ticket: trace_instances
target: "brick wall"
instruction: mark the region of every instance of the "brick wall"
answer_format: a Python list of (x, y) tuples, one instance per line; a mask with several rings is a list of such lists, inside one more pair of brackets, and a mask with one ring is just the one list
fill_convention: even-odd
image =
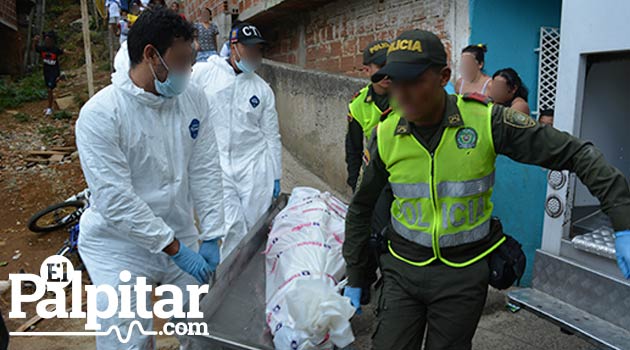
[[(417, 28), (433, 31), (443, 40), (448, 53), (459, 50), (463, 41), (467, 41), (468, 30), (467, 23), (459, 30), (466, 37), (454, 46), (456, 28), (455, 21), (463, 16), (456, 16), (455, 12), (465, 11), (465, 20), (468, 16), (467, 5), (456, 8), (457, 5), (468, 1), (418, 0), (336, 0), (307, 11), (297, 11), (289, 16), (284, 16), (271, 21), (268, 14), (261, 24), (256, 21), (264, 16), (254, 16), (249, 20), (260, 25), (262, 31), (271, 43), (266, 57), (277, 61), (299, 65), (306, 68), (357, 76), (362, 75), (359, 71), (362, 65), (361, 51), (372, 41), (381, 39), (391, 40), (405, 30)], [(201, 7), (222, 8), (223, 0), (192, 0), (187, 6), (187, 14), (195, 19), (195, 10)], [(239, 13), (265, 0), (228, 0), (228, 9), (238, 8)]]
[(16, 0), (0, 0), (0, 24), (7, 26), (14, 30), (17, 30), (17, 25), (16, 4)]
[[(451, 50), (451, 41), (445, 29), (445, 18), (449, 9), (448, 1), (437, 0), (415, 1), (404, 0), (386, 1), (343, 0), (326, 5), (310, 13), (304, 24), (274, 28), (274, 41), (268, 53), (269, 58), (279, 61), (293, 63), (300, 61), (300, 45), (306, 56), (302, 59), (305, 67), (315, 69), (352, 75), (357, 75), (362, 65), (362, 50), (373, 40), (391, 40), (405, 30), (419, 28), (433, 31), (443, 40), (447, 50)], [(304, 43), (300, 43), (300, 33), (303, 29)]]

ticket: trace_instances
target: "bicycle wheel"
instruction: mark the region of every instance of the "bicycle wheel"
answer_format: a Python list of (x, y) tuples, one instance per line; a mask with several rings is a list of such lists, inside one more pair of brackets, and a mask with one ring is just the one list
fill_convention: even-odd
[(55, 204), (37, 213), (30, 218), (28, 222), (28, 226), (29, 230), (39, 233), (54, 231), (74, 223), (78, 220), (84, 208), (85, 204), (83, 201), (69, 201)]

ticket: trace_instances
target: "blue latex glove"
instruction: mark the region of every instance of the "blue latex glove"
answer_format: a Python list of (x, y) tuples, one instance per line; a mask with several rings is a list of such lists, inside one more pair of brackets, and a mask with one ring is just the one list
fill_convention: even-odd
[(274, 199), (278, 198), (279, 195), (281, 190), (280, 185), (280, 181), (281, 180), (277, 179), (275, 181), (274, 179), (274, 184), (273, 197)]
[(202, 256), (188, 248), (187, 246), (180, 242), (179, 243), (179, 250), (176, 254), (171, 256), (176, 265), (181, 269), (194, 277), (200, 284), (208, 284), (211, 272), (208, 264)]
[(354, 306), (356, 309), (355, 315), (361, 315), (362, 312), (360, 304), (362, 290), (361, 288), (353, 287), (346, 286), (344, 289), (344, 296), (349, 298), (353, 307)]
[(622, 273), (626, 279), (630, 279), (630, 230), (624, 230), (616, 233), (615, 246), (616, 244), (616, 254), (618, 265)]
[(214, 273), (220, 261), (220, 251), (218, 243), (219, 238), (211, 240), (203, 241), (200, 246), (199, 250), (199, 254), (202, 256), (209, 266), (210, 270)]

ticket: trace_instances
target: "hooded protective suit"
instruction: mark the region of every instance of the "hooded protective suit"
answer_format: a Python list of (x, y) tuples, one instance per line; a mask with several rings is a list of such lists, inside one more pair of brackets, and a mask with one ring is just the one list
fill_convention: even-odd
[[(114, 68), (116, 72), (121, 71), (129, 71), (130, 67), (130, 60), (128, 50), (127, 41), (124, 41), (121, 45), (115, 56), (114, 61)], [(112, 75), (112, 79), (114, 79), (114, 72)]]
[(243, 73), (237, 74), (224, 57), (213, 56), (206, 62), (197, 63), (193, 66), (192, 81), (202, 87), (208, 101), (216, 110), (211, 116), (217, 140), (223, 172), (226, 238), (222, 246), (222, 258), (226, 258), (248, 231), (266, 211), (272, 202), (274, 179), (281, 179), (281, 145), (274, 94), (268, 84), (255, 73)]
[[(91, 193), (91, 205), (82, 216), (80, 223), (79, 252), (95, 285), (106, 284), (118, 289), (120, 270), (131, 271), (132, 278), (129, 284), (133, 284), (136, 277), (147, 277), (147, 283), (173, 284), (180, 287), (186, 297), (185, 286), (198, 284), (194, 278), (178, 268), (162, 250), (175, 238), (197, 252), (198, 242), (224, 236), (222, 177), (213, 128), (208, 116), (212, 114), (200, 89), (192, 86), (179, 96), (169, 99), (149, 93), (133, 84), (127, 70), (121, 70), (112, 75), (112, 84), (99, 92), (84, 105), (76, 126), (76, 139), (83, 171)], [(153, 337), (141, 335), (136, 328), (128, 344), (120, 344), (115, 333), (97, 338), (97, 349), (139, 349), (152, 348)], [(99, 320), (104, 330), (117, 324), (125, 334), (132, 320), (113, 318)], [(97, 301), (100, 310), (105, 310), (107, 299), (99, 292)], [(144, 330), (152, 329), (152, 319), (141, 319)], [(131, 310), (136, 312), (135, 293), (132, 293)], [(198, 216), (201, 234), (195, 225), (194, 210)]]

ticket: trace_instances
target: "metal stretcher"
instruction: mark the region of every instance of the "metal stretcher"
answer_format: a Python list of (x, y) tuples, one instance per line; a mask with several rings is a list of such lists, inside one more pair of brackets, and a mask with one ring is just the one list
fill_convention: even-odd
[(241, 349), (259, 349), (270, 350), (274, 349), (271, 334), (265, 320), (265, 259), (263, 253), (272, 220), (287, 204), (288, 194), (281, 194), (279, 198), (275, 200), (267, 212), (256, 224), (227, 258), (219, 266), (209, 293), (202, 297), (199, 303), (199, 309), (204, 315), (203, 319), (188, 318), (170, 320), (176, 323), (182, 322), (187, 323), (204, 322), (208, 327), (208, 333), (204, 335), (178, 335), (181, 344), (191, 349), (210, 349), (214, 350)]

